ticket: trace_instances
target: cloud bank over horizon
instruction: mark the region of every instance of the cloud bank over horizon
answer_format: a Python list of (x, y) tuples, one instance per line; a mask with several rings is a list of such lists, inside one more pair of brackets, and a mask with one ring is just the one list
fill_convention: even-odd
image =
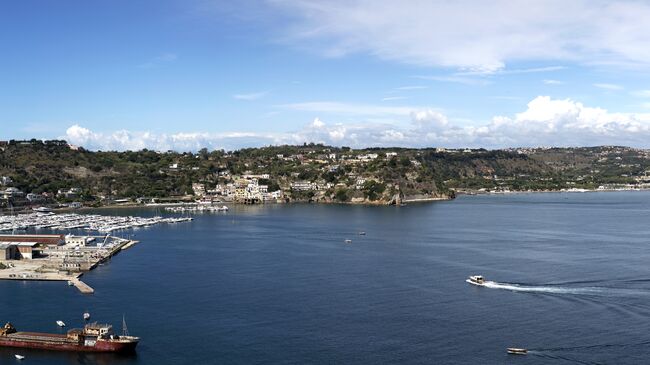
[(92, 150), (139, 150), (145, 148), (160, 151), (195, 151), (202, 148), (231, 150), (239, 148), (286, 144), (319, 143), (357, 148), (372, 147), (465, 147), (500, 148), (515, 147), (621, 145), (643, 148), (650, 148), (650, 114), (613, 113), (599, 107), (589, 107), (570, 99), (554, 99), (548, 96), (538, 96), (529, 102), (525, 110), (512, 116), (495, 116), (488, 122), (481, 125), (462, 126), (452, 123), (446, 115), (435, 109), (412, 109), (409, 114), (409, 125), (401, 126), (397, 123), (345, 123), (327, 122), (315, 117), (312, 122), (295, 132), (256, 132), (244, 131), (225, 133), (191, 132), (160, 134), (144, 131), (121, 130), (108, 132), (93, 131), (78, 124), (70, 126), (62, 138), (73, 144)]

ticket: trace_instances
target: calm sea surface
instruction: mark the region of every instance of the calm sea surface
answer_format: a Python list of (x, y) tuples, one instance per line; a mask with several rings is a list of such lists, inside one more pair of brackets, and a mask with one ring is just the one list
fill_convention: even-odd
[[(322, 205), (278, 205), (235, 207), (227, 214), (196, 215), (193, 222), (126, 231), (142, 242), (83, 277), (97, 292), (87, 297), (63, 283), (0, 281), (0, 321), (10, 321), (23, 330), (58, 332), (55, 321), (64, 320), (70, 327), (82, 325), (82, 312), (89, 310), (94, 319), (120, 325), (124, 313), (131, 333), (143, 337), (136, 356), (52, 353), (26, 350), (0, 349), (0, 364), (17, 363), (12, 354), (26, 354), (25, 364), (330, 364), (424, 363), (429, 364), (637, 364), (650, 363), (650, 192), (624, 192), (620, 193), (551, 194), (461, 197), (453, 201), (395, 207), (373, 207)], [(137, 210), (101, 210), (101, 214), (157, 215), (163, 211)], [(484, 274), (490, 287), (475, 287), (464, 282), (468, 274)], [(506, 356), (506, 347), (525, 347), (532, 350), (528, 356)]]

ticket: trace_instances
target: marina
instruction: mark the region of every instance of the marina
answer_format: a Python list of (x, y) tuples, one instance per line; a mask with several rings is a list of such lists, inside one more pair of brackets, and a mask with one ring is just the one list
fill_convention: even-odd
[[(113, 232), (131, 229), (135, 229), (162, 224), (173, 224), (192, 221), (192, 217), (159, 217), (113, 216), (93, 214), (81, 214), (69, 213), (57, 214), (50, 212), (33, 212), (33, 213), (5, 216), (0, 216), (0, 232), (6, 232), (0, 235), (0, 280), (43, 281), (63, 281), (76, 288), (83, 294), (93, 294), (96, 290), (79, 279), (80, 276), (102, 264), (121, 251), (132, 247), (139, 241), (112, 236)], [(42, 230), (57, 231), (73, 231), (77, 233), (86, 231), (90, 234), (75, 235), (69, 234), (39, 234)], [(91, 235), (94, 231), (104, 235)]]
[(163, 217), (157, 216), (148, 218), (131, 216), (109, 216), (93, 214), (85, 214), (67, 213), (61, 214), (36, 212), (27, 214), (0, 216), (0, 232), (24, 231), (30, 229), (38, 231), (41, 230), (63, 231), (76, 229), (80, 230), (93, 231), (101, 233), (108, 233), (128, 229), (146, 227), (162, 224), (172, 224), (191, 221), (194, 218), (188, 217)]

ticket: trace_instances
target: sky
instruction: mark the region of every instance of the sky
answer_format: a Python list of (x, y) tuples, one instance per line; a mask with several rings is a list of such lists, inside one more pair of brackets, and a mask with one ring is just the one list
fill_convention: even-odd
[(378, 0), (243, 0), (234, 2), (206, 0), (140, 0), (88, 1), (10, 0), (0, 2), (0, 139), (62, 139), (93, 150), (197, 150), (201, 148), (230, 150), (244, 147), (312, 142), (354, 147), (478, 147), (482, 148), (615, 145), (650, 148), (650, 21), (650, 1), (563, 0), (512, 1), (508, 0), (404, 1)]

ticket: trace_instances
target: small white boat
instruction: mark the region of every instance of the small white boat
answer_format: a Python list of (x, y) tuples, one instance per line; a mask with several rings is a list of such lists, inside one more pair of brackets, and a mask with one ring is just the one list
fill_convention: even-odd
[(67, 285), (69, 286), (73, 286), (74, 285), (72, 281), (67, 281)]
[(474, 276), (469, 276), (467, 280), (466, 278), (466, 282), (467, 282), (474, 285), (483, 286), (485, 283), (485, 279), (480, 275), (472, 275)]
[(365, 231), (361, 231), (360, 233), (359, 231), (359, 235), (363, 236), (367, 234), (366, 233)]
[(83, 315), (84, 320), (86, 320), (86, 321), (90, 319), (91, 316), (89, 312), (84, 312)]
[(526, 355), (528, 350), (527, 349), (519, 348), (507, 348), (507, 352), (508, 354), (519, 355)]
[(21, 360), (25, 359), (25, 356), (16, 354), (15, 357), (16, 359)]
[(63, 321), (59, 320), (57, 320), (56, 323), (59, 327), (65, 327), (66, 325)]
[(343, 242), (348, 243), (352, 243), (352, 240), (350, 239), (345, 239), (345, 241)]

